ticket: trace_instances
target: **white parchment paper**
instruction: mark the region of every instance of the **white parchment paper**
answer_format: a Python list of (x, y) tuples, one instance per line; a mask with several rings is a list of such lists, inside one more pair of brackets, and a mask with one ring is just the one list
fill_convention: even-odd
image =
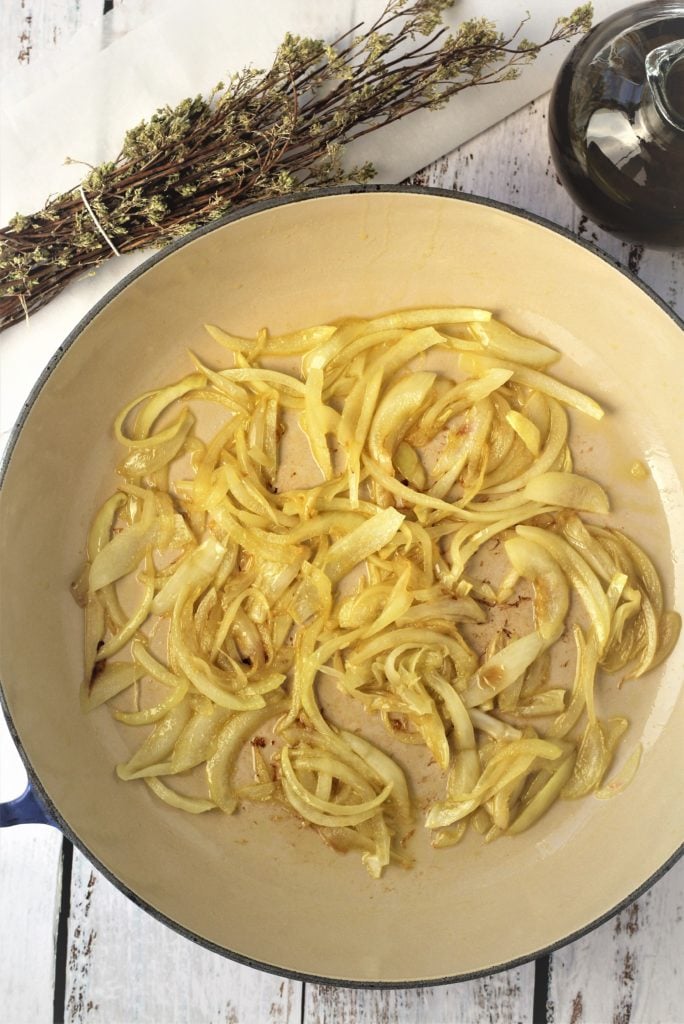
[[(84, 28), (53, 58), (13, 73), (2, 84), (0, 100), (0, 218), (4, 224), (15, 211), (31, 211), (41, 206), (48, 195), (78, 184), (80, 168), (63, 164), (66, 156), (93, 164), (115, 157), (125, 130), (163, 104), (175, 104), (186, 96), (207, 92), (217, 81), (247, 65), (267, 67), (286, 31), (332, 40), (360, 22), (372, 23), (384, 6), (384, 0), (173, 0), (162, 6), (149, 0), (132, 0), (116, 8), (99, 23)], [(559, 43), (548, 49), (515, 82), (466, 90), (440, 112), (419, 112), (350, 146), (348, 157), (353, 162), (373, 161), (380, 182), (398, 182), (503, 118), (549, 89), (569, 46)], [(145, 257), (137, 254), (111, 260), (96, 273), (74, 284), (48, 307), (0, 336), (0, 433), (8, 431), (37, 376), (54, 351), (94, 303)], [(502, 31), (511, 32), (530, 11), (524, 34), (533, 39), (544, 39), (557, 16), (569, 13), (574, 3), (569, 0), (460, 0), (449, 15), (453, 23), (483, 14), (496, 21)], [(596, 21), (623, 6), (622, 0), (594, 0)]]

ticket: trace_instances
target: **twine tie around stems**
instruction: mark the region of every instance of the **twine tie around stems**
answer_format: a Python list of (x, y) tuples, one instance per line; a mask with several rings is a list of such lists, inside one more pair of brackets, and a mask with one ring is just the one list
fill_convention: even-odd
[(82, 185), (78, 189), (80, 196), (86, 209), (99, 233), (100, 233), (116, 256), (122, 256), (104, 229), (87, 199)]

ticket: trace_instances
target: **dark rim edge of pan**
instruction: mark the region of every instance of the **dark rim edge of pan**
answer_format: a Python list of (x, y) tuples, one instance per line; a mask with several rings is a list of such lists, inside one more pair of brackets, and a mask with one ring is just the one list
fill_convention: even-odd
[[(0, 485), (1, 489), (15, 447), (26, 420), (36, 400), (64, 355), (94, 318), (131, 283), (163, 259), (202, 236), (253, 214), (289, 204), (336, 196), (383, 193), (423, 195), (456, 200), (495, 209), (550, 230), (602, 260), (629, 280), (642, 291), (684, 331), (684, 324), (664, 300), (634, 274), (591, 242), (577, 237), (570, 231), (540, 216), (498, 201), (445, 189), (405, 185), (351, 185), (331, 188), (310, 189), (297, 194), (254, 203), (194, 231), (154, 254), (125, 276), (96, 303), (69, 334), (46, 365), (28, 396), (10, 433), (0, 464)], [(423, 988), (463, 982), (509, 970), (550, 954), (586, 935), (622, 911), (666, 874), (684, 853), (684, 842), (650, 877), (613, 907), (582, 927), (551, 944), (511, 960), (474, 971), (441, 977), (401, 981), (376, 981), (329, 977), (292, 970), (245, 956), (198, 935), (158, 910), (131, 889), (99, 861), (65, 821), (51, 800), (31, 764), (15, 728), (0, 679), (0, 702), (9, 730), (26, 770), (29, 781), (65, 837), (120, 891), (146, 912), (184, 937), (215, 953), (249, 967), (302, 982), (363, 989)]]

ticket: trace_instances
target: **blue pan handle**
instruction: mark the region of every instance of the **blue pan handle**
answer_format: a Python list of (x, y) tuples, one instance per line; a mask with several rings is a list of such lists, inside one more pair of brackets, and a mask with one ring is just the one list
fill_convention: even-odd
[(0, 827), (6, 827), (14, 825), (34, 823), (55, 826), (55, 824), (46, 811), (29, 782), (23, 794), (11, 801), (0, 803)]

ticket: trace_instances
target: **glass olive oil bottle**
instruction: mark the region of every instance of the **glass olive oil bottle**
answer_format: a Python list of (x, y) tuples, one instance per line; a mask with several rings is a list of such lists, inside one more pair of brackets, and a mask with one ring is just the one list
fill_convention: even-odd
[(560, 71), (551, 98), (549, 121), (550, 146), (557, 172), (575, 202), (596, 224), (621, 238), (653, 247), (684, 247), (684, 3), (648, 2), (632, 6), (598, 24), (571, 52)]

